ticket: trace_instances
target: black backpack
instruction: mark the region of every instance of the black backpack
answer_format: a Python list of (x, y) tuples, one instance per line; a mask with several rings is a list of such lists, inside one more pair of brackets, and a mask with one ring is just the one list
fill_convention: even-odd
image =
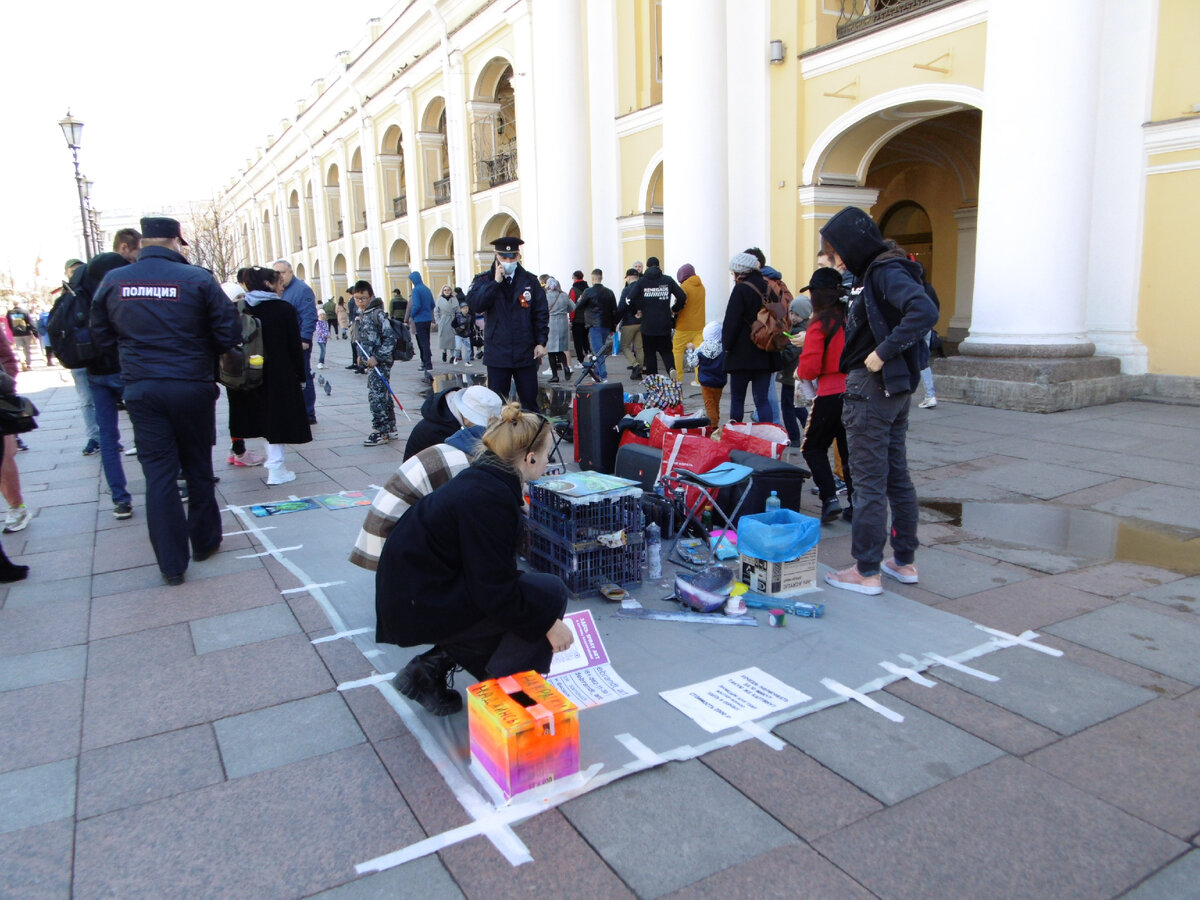
[(242, 337), (240, 346), (232, 348), (220, 356), (219, 379), (229, 390), (244, 391), (253, 390), (261, 386), (264, 380), (264, 345), (261, 324), (259, 319), (247, 312), (244, 300), (239, 300), (237, 304)]
[(395, 344), (392, 354), (393, 361), (407, 362), (414, 358), (415, 352), (414, 344), (406, 324), (401, 318), (388, 317), (395, 339)]
[(73, 284), (64, 284), (61, 295), (54, 303), (47, 319), (47, 331), (54, 352), (64, 367), (71, 369), (83, 368), (96, 359), (98, 354), (90, 333), (90, 320), (91, 294), (85, 285), (83, 273), (85, 267), (81, 267), (72, 280)]

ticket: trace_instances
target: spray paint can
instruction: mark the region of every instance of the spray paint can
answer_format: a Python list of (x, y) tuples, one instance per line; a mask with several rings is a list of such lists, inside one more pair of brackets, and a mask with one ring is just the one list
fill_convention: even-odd
[(661, 528), (656, 522), (652, 522), (645, 530), (647, 560), (648, 564), (648, 576), (650, 580), (656, 580), (662, 578), (661, 539)]

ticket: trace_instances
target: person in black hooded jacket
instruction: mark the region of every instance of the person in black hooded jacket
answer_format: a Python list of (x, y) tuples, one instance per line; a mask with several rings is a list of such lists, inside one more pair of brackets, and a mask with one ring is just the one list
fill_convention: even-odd
[[(918, 583), (916, 564), (918, 503), (906, 462), (906, 438), (911, 395), (929, 355), (923, 336), (936, 323), (938, 312), (924, 287), (920, 266), (899, 250), (888, 250), (878, 228), (865, 211), (849, 206), (834, 216), (821, 230), (824, 249), (855, 275), (855, 285), (845, 323), (845, 345), (839, 369), (847, 374), (842, 416), (847, 435), (854, 488), (854, 509), (851, 552), (857, 565), (825, 576), (829, 585), (865, 594), (881, 594), (881, 572), (905, 584)], [(892, 560), (883, 560), (889, 505), (891, 510)]]
[(664, 364), (664, 373), (669, 373), (675, 368), (671, 338), (675, 315), (682, 311), (687, 301), (687, 294), (673, 278), (664, 274), (656, 257), (649, 257), (645, 272), (629, 293), (627, 300), (628, 306), (640, 319), (645, 363), (644, 374), (658, 374), (657, 359), (661, 358)]

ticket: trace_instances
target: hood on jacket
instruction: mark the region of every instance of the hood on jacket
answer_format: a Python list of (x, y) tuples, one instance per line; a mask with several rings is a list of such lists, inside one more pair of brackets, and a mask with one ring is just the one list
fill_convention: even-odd
[(696, 275), (695, 267), (690, 264), (685, 264), (679, 268), (676, 275), (676, 280), (681, 284), (689, 278)]
[(655, 279), (662, 277), (662, 269), (658, 266), (649, 266), (644, 270), (642, 278)]
[(130, 264), (128, 260), (119, 253), (109, 251), (97, 255), (78, 271), (82, 273), (81, 283), (93, 296), (106, 274), (113, 270)]
[(409, 279), (414, 287), (421, 285), (423, 285), (423, 280), (419, 271), (413, 270), (415, 271), (410, 272)]
[(375, 297), (369, 303), (366, 312), (375, 309), (383, 309), (384, 305), (381, 298)]
[(421, 408), (421, 414), (423, 418), (432, 422), (454, 428), (456, 430), (461, 427), (461, 423), (450, 408), (448, 396), (461, 388), (453, 387), (435, 393), (426, 399)]
[(820, 231), (821, 236), (839, 255), (849, 271), (857, 278), (861, 279), (867, 268), (876, 257), (887, 249), (879, 229), (869, 215), (859, 208), (850, 206), (845, 208), (833, 216)]
[(760, 270), (765, 278), (777, 280), (782, 280), (782, 275), (779, 271), (768, 265), (761, 265)]

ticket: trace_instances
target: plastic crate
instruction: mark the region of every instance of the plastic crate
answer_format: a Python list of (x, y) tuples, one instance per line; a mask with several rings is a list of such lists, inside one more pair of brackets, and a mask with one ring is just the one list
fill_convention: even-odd
[(642, 506), (642, 489), (635, 486), (616, 491), (586, 495), (582, 497), (569, 497), (535, 483), (530, 486), (529, 519), (551, 533), (571, 543), (594, 541), (598, 536), (624, 530), (628, 533), (644, 531), (645, 521)]
[(625, 584), (641, 582), (644, 557), (644, 536), (642, 531), (626, 532), (626, 544), (615, 548), (606, 547), (594, 540), (571, 542), (531, 519), (528, 526), (529, 549), (526, 558), (534, 569), (559, 576), (574, 594), (593, 591), (601, 583)]

